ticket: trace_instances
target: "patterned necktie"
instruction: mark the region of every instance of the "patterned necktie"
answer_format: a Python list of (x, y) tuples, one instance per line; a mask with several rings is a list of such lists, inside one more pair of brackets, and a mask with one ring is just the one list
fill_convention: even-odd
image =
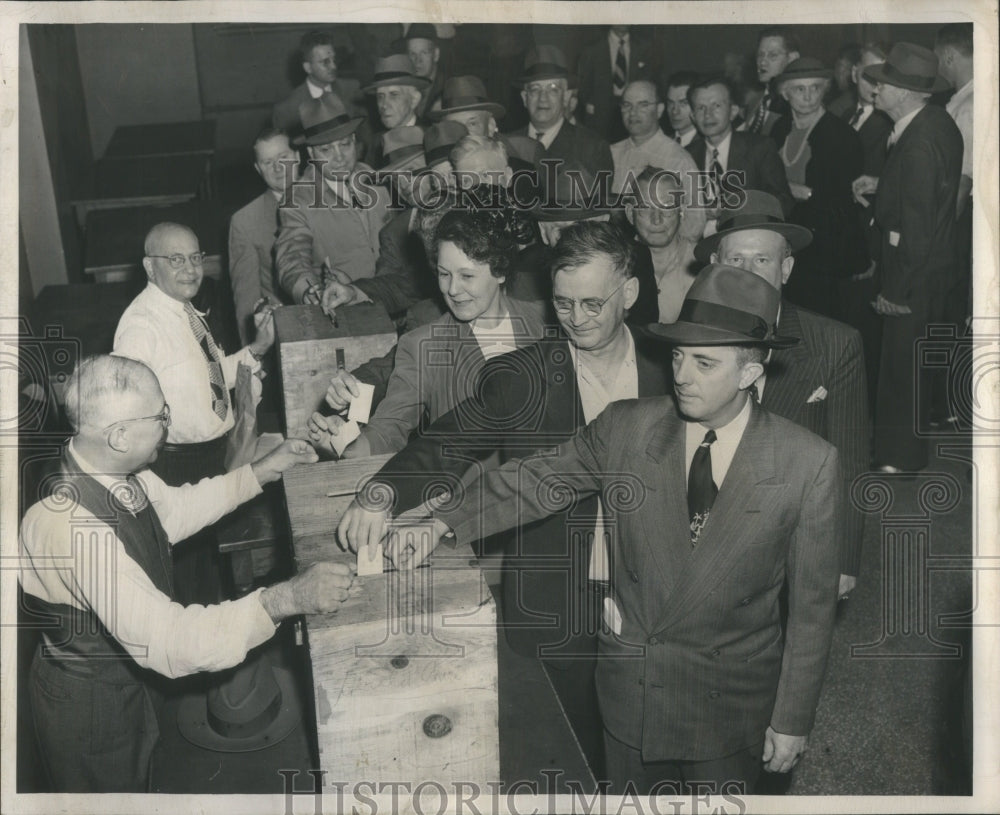
[(682, 145), (682, 138), (681, 134), (677, 133), (675, 133), (674, 138), (677, 144)]
[(849, 123), (853, 128), (857, 129), (857, 125), (864, 113), (865, 107), (863, 104), (859, 104), (857, 108), (849, 122)]
[(628, 64), (625, 52), (625, 40), (619, 40), (619, 43), (613, 71), (613, 92), (615, 96), (622, 96), (628, 79)]
[(717, 439), (715, 430), (709, 430), (695, 453), (690, 466), (688, 481), (688, 504), (692, 547), (696, 545), (702, 529), (707, 521), (710, 511), (718, 492), (712, 476), (712, 469), (710, 447)]
[(754, 117), (747, 129), (750, 133), (760, 133), (770, 105), (770, 90), (766, 90), (755, 113)]
[(191, 303), (186, 302), (185, 309), (191, 329), (203, 352), (208, 366), (212, 395), (212, 409), (221, 420), (226, 420), (228, 408), (228, 395), (225, 385), (221, 364), (220, 354), (203, 317), (198, 314)]
[(723, 171), (719, 158), (719, 153), (718, 148), (713, 148), (712, 159), (709, 170), (712, 199), (713, 204), (719, 199), (720, 189), (720, 181)]

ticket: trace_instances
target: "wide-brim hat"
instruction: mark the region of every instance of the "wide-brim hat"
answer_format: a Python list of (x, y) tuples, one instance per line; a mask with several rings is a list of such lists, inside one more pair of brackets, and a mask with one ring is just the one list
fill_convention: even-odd
[(391, 129), (382, 134), (382, 152), (384, 163), (378, 172), (382, 173), (392, 171), (404, 165), (412, 163), (415, 158), (423, 155), (424, 149), (423, 145), (424, 135), (423, 129), (418, 126), (405, 126)]
[(811, 243), (813, 235), (808, 228), (785, 221), (780, 202), (777, 198), (765, 192), (757, 190), (747, 190), (745, 201), (741, 207), (731, 210), (723, 210), (717, 221), (717, 232), (704, 238), (696, 245), (694, 253), (697, 260), (704, 263), (710, 262), (711, 256), (717, 249), (722, 238), (735, 232), (750, 230), (766, 230), (776, 232), (784, 236), (793, 252), (803, 248)]
[(423, 140), (423, 149), (427, 167), (431, 167), (450, 159), (451, 150), (457, 142), (466, 136), (469, 132), (465, 126), (458, 122), (445, 120), (435, 124), (425, 130)]
[(884, 63), (869, 66), (863, 70), (863, 77), (871, 83), (883, 83), (910, 90), (933, 94), (948, 89), (950, 85), (938, 72), (938, 57), (934, 52), (926, 48), (907, 42), (901, 42), (894, 45)]
[(779, 88), (784, 81), (788, 80), (814, 78), (832, 79), (834, 74), (833, 70), (825, 67), (820, 60), (809, 57), (799, 57), (788, 64), (783, 72), (774, 79), (775, 87)]
[(276, 666), (265, 656), (240, 666), (228, 680), (208, 691), (183, 698), (178, 710), (178, 726), (185, 739), (199, 747), (222, 752), (248, 752), (266, 748), (285, 739), (302, 719), (303, 705), (292, 674), (287, 670)]
[(652, 337), (675, 345), (692, 346), (737, 345), (759, 345), (771, 348), (787, 348), (799, 342), (798, 338), (781, 336), (776, 333), (776, 323), (780, 302), (780, 292), (761, 277), (734, 267), (713, 263), (701, 270), (688, 291), (676, 322), (669, 324), (653, 323), (646, 326), (645, 333)]
[(441, 98), (441, 109), (431, 111), (427, 114), (429, 118), (436, 121), (451, 113), (483, 110), (488, 112), (496, 118), (501, 118), (507, 113), (503, 106), (488, 99), (483, 82), (477, 76), (468, 75), (450, 78), (445, 82)]
[(402, 39), (404, 41), (412, 39), (423, 39), (431, 41), (438, 45), (439, 39), (436, 28), (433, 24), (425, 23), (413, 23), (407, 30)]
[(541, 193), (535, 205), (530, 210), (531, 215), (538, 221), (580, 221), (612, 213), (622, 207), (620, 195), (611, 193), (608, 184), (598, 184), (595, 175), (587, 170), (577, 168), (579, 172), (569, 171), (556, 172), (554, 187), (546, 186), (552, 174), (543, 172), (540, 181)]
[(569, 79), (569, 72), (566, 59), (562, 51), (558, 47), (550, 45), (541, 45), (526, 56), (524, 73), (514, 81), (516, 85), (523, 86), (531, 82), (549, 79)]
[(378, 60), (376, 64), (373, 82), (362, 89), (364, 93), (374, 93), (378, 88), (388, 86), (410, 86), (420, 90), (426, 89), (430, 84), (430, 80), (416, 75), (413, 71), (412, 63), (406, 54), (393, 54)]
[(357, 130), (364, 118), (363, 116), (350, 116), (338, 95), (328, 92), (315, 99), (306, 100), (299, 105), (299, 115), (304, 131), (292, 139), (293, 146), (326, 144), (341, 139)]

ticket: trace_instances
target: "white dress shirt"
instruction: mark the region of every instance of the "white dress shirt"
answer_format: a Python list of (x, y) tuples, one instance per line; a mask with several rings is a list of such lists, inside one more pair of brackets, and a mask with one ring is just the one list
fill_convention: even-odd
[[(630, 331), (623, 325), (621, 330), (625, 333), (627, 344), (625, 355), (617, 370), (617, 375), (610, 387), (606, 388), (580, 358), (575, 346), (570, 342), (569, 345), (585, 420), (588, 424), (598, 417), (612, 401), (638, 398), (638, 377), (635, 344)], [(607, 536), (605, 530), (602, 504), (598, 498), (594, 540), (589, 567), (589, 578), (593, 580), (606, 581), (610, 579)]]
[[(234, 426), (233, 409), (227, 410), (225, 421), (213, 411), (212, 393), (208, 365), (202, 347), (194, 335), (183, 303), (165, 294), (151, 281), (126, 309), (120, 320), (115, 334), (113, 354), (131, 358), (146, 364), (155, 374), (171, 411), (171, 422), (167, 439), (172, 444), (199, 443), (220, 437)], [(220, 359), (226, 388), (234, 388), (239, 363), (245, 363), (255, 372), (260, 366), (246, 347)]]
[[(862, 108), (862, 112), (859, 118), (853, 125), (854, 130), (858, 132), (861, 128), (874, 112), (874, 105), (870, 103), (859, 102), (859, 106)], [(857, 112), (857, 106), (854, 111)], [(852, 119), (854, 114), (852, 112)]]
[(972, 156), (973, 134), (973, 80), (971, 80), (958, 89), (946, 105), (947, 112), (952, 116), (963, 137), (963, 151), (962, 174), (972, 179)]
[(529, 137), (540, 141), (547, 151), (557, 136), (565, 119), (561, 118), (556, 124), (543, 132), (537, 130), (533, 125), (529, 123), (528, 128), (528, 133)]
[(888, 141), (889, 145), (894, 145), (899, 139), (910, 123), (926, 105), (922, 105), (911, 112), (897, 121), (896, 121), (892, 130)]
[[(717, 489), (721, 489), (725, 478), (750, 417), (752, 399), (748, 396), (742, 409), (727, 425), (715, 429), (716, 441), (711, 445), (710, 450), (713, 480)], [(689, 476), (692, 461), (695, 453), (709, 429), (698, 422), (686, 422), (685, 453), (685, 478)]]
[(332, 92), (332, 86), (330, 85), (320, 86), (315, 84), (311, 79), (307, 77), (306, 82), (306, 86), (310, 95), (314, 100), (320, 97), (325, 93)]
[[(92, 609), (110, 633), (140, 665), (172, 678), (202, 671), (218, 671), (241, 663), (249, 650), (271, 638), (276, 626), (261, 604), (258, 591), (237, 600), (210, 606), (181, 606), (158, 589), (136, 561), (129, 557), (114, 530), (80, 506), (68, 510), (63, 501), (46, 499), (33, 505), (24, 516), (19, 536), (22, 559), (20, 577), (24, 592), (54, 604), (64, 604), (83, 610)], [(137, 475), (171, 543), (183, 540), (262, 492), (249, 464), (235, 471), (172, 489), (147, 469)], [(100, 473), (78, 453), (70, 441), (69, 453), (82, 470), (107, 489), (121, 482), (119, 478)]]
[(479, 346), (484, 358), (488, 360), (494, 357), (517, 350), (516, 335), (509, 312), (499, 321), (485, 321), (481, 318), (477, 318), (472, 325), (472, 332)]
[(728, 157), (730, 149), (732, 137), (732, 130), (730, 130), (718, 145), (713, 145), (706, 140), (706, 150), (704, 170), (710, 171), (713, 163), (713, 151), (718, 149), (718, 155), (717, 159), (724, 173), (728, 168)]

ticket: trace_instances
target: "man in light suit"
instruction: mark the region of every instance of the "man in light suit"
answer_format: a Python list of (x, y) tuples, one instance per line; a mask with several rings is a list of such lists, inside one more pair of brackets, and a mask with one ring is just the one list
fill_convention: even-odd
[(733, 185), (746, 189), (763, 190), (778, 198), (786, 215), (791, 212), (793, 200), (788, 184), (783, 163), (772, 140), (765, 136), (733, 130), (732, 123), (738, 109), (734, 103), (731, 89), (724, 78), (716, 76), (706, 78), (692, 85), (688, 91), (693, 117), (700, 135), (691, 142), (687, 149), (700, 170), (726, 177), (721, 183), (721, 190), (709, 190), (709, 196), (714, 195), (715, 205), (707, 214), (706, 236), (714, 231), (719, 214)]
[[(797, 423), (834, 445), (838, 450), (844, 482), (844, 495), (849, 495), (853, 480), (869, 468), (870, 427), (861, 336), (852, 327), (795, 305), (783, 298), (778, 318), (781, 334), (798, 339), (797, 345), (772, 351), (764, 374), (755, 384), (760, 403), (769, 411)], [(793, 252), (809, 244), (812, 236), (807, 228), (784, 222), (779, 202), (767, 193), (751, 190), (743, 207), (724, 215), (717, 233), (699, 242), (694, 255), (701, 262), (720, 263), (757, 274), (781, 293), (793, 270)], [(860, 567), (863, 536), (863, 514), (848, 501), (845, 532), (841, 545), (839, 597), (846, 598), (855, 585)]]
[(278, 279), (283, 289), (296, 303), (317, 304), (322, 302), (325, 285), (335, 282), (351, 281), (374, 276), (379, 255), (379, 232), (390, 217), (388, 192), (384, 187), (374, 186), (373, 169), (358, 160), (357, 130), (364, 119), (351, 116), (336, 96), (328, 94), (302, 104), (300, 115), (305, 129), (303, 135), (293, 140), (293, 144), (306, 146), (315, 170), (311, 177), (293, 184), (290, 206), (279, 207), (280, 229), (275, 245), (275, 257)]
[[(715, 792), (752, 792), (761, 770), (786, 773), (802, 756), (814, 721), (834, 623), (843, 496), (836, 449), (804, 429), (757, 406), (748, 390), (763, 371), (764, 350), (794, 342), (775, 333), (779, 293), (763, 280), (726, 266), (709, 266), (698, 276), (676, 324), (650, 326), (649, 330), (673, 345), (674, 400), (662, 397), (615, 403), (553, 455), (509, 462), (465, 485), (464, 500), (435, 505), (433, 528), (394, 527), (385, 550), (399, 569), (417, 565), (449, 530), (461, 542), (551, 515), (557, 494), (562, 505), (599, 493), (613, 527), (611, 585), (600, 634), (597, 685), (612, 793), (691, 793), (712, 784)], [(789, 615), (783, 636), (777, 599), (784, 580), (789, 582)], [(358, 501), (389, 511), (390, 506), (363, 490)]]
[(931, 50), (905, 42), (895, 44), (885, 63), (864, 69), (864, 77), (876, 85), (875, 106), (885, 111), (894, 122), (889, 153), (879, 178), (863, 175), (854, 181), (855, 198), (875, 193), (874, 219), (882, 233), (880, 291), (873, 306), (883, 317), (882, 351), (875, 418), (875, 460), (884, 472), (915, 472), (928, 465), (927, 441), (916, 434), (915, 417), (928, 417), (927, 388), (920, 388), (914, 372), (917, 340), (926, 335), (928, 325), (942, 319), (945, 297), (956, 276), (956, 209), (962, 166), (963, 141), (960, 130), (945, 109), (927, 103), (932, 94), (948, 88), (948, 82), (938, 75), (938, 58)]
[(650, 80), (655, 76), (653, 42), (633, 37), (628, 26), (609, 26), (605, 34), (583, 48), (578, 59), (577, 74), (579, 78), (578, 98), (579, 104), (578, 117), (583, 124), (612, 143), (627, 136), (618, 110), (626, 84), (642, 79)]

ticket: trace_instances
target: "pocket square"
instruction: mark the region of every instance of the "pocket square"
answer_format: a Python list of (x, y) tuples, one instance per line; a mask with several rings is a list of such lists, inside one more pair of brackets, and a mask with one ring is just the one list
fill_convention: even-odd
[(807, 404), (823, 401), (828, 396), (828, 391), (822, 386), (820, 386), (811, 394), (807, 400)]

